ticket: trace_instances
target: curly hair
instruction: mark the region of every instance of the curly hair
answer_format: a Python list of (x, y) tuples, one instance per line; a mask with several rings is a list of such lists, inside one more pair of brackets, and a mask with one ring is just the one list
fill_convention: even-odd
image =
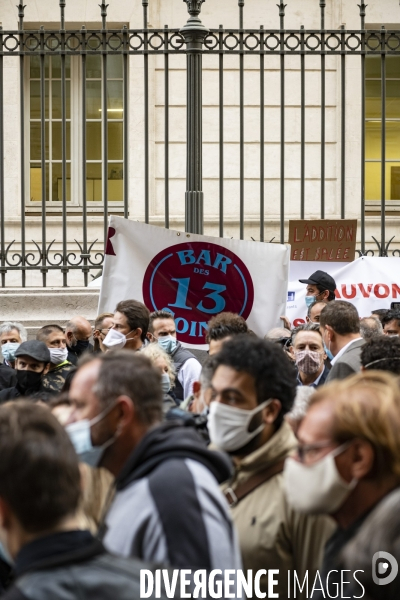
[(387, 371), (400, 376), (400, 338), (382, 335), (379, 337), (374, 338), (363, 346), (360, 357), (362, 366), (367, 370), (374, 370)]
[(225, 343), (219, 353), (215, 355), (214, 364), (214, 373), (219, 366), (228, 366), (238, 372), (246, 372), (254, 378), (258, 405), (271, 398), (281, 401), (282, 408), (275, 422), (276, 428), (281, 425), (285, 414), (289, 412), (292, 408), (296, 392), (297, 381), (296, 376), (296, 371), (288, 358), (274, 343), (243, 334), (235, 337)]

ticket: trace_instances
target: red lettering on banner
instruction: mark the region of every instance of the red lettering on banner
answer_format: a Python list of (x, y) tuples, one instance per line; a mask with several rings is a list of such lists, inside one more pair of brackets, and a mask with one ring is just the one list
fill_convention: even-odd
[(347, 299), (351, 299), (356, 297), (356, 287), (353, 283), (350, 287), (351, 287), (351, 290), (350, 295), (347, 291), (347, 285), (344, 284), (340, 287), (342, 287), (342, 293), (343, 297)]
[(347, 227), (346, 230), (346, 240), (348, 241), (352, 241), (353, 239), (353, 235), (354, 231), (353, 228), (349, 227)]
[[(385, 298), (389, 297), (390, 292), (389, 288), (390, 287), (385, 284), (376, 284), (374, 287), (374, 293), (377, 298)], [(381, 288), (385, 289), (383, 293), (380, 292), (380, 288)]]
[(303, 241), (302, 239), (298, 239), (297, 236), (298, 230), (296, 226), (295, 229), (294, 235), (295, 239), (295, 242), (299, 242)]
[(397, 298), (400, 293), (400, 287), (396, 284), (392, 284), (392, 296), (393, 298)]
[(364, 298), (370, 298), (370, 295), (372, 290), (373, 284), (368, 284), (367, 289), (368, 290), (365, 290), (364, 285), (360, 283), (359, 282), (358, 286)]

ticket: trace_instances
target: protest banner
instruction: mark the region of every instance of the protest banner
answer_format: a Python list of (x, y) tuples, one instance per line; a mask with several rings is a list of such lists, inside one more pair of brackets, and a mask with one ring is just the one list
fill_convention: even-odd
[(357, 228), (357, 220), (304, 220), (289, 220), (289, 243), (291, 246), (291, 261), (349, 262), (354, 260), (355, 256), (355, 252)]
[(291, 261), (287, 309), (286, 314), (291, 322), (295, 326), (305, 322), (307, 311), (305, 302), (306, 290), (306, 285), (299, 283), (298, 279), (306, 279), (314, 272), (319, 269), (327, 272), (335, 279), (337, 287), (336, 295), (337, 299), (346, 300), (355, 305), (361, 318), (370, 315), (372, 310), (390, 307), (391, 302), (400, 301), (400, 258), (394, 257), (362, 257), (345, 265), (338, 263), (333, 264), (329, 263)]
[(186, 345), (200, 348), (204, 346), (207, 323), (213, 316), (223, 311), (238, 313), (246, 318), (249, 328), (262, 337), (269, 329), (278, 325), (280, 315), (284, 314), (286, 306), (289, 265), (289, 248), (284, 245), (210, 237), (179, 232), (111, 216), (109, 228), (99, 305), (99, 312), (113, 312), (119, 300), (134, 299), (144, 302), (150, 311), (166, 309), (174, 315), (179, 340)]

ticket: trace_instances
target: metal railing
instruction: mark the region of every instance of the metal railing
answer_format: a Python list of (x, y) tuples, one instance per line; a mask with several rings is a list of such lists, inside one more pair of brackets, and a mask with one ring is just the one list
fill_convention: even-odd
[[(182, 29), (148, 29), (148, 0), (143, 0), (143, 29), (108, 29), (107, 24), (107, 3), (100, 4), (102, 26), (100, 30), (66, 30), (65, 25), (65, 0), (60, 0), (60, 30), (24, 30), (24, 4), (18, 4), (19, 28), (16, 32), (0, 29), (0, 262), (1, 286), (6, 286), (6, 272), (20, 271), (22, 287), (26, 285), (26, 272), (39, 271), (42, 275), (42, 285), (46, 287), (48, 271), (61, 271), (63, 285), (67, 287), (69, 271), (81, 271), (86, 286), (91, 271), (100, 269), (104, 253), (95, 245), (104, 241), (88, 240), (88, 201), (86, 195), (86, 160), (82, 160), (80, 183), (82, 199), (82, 241), (76, 241), (79, 251), (73, 251), (68, 237), (69, 218), (67, 197), (66, 56), (80, 56), (82, 133), (81, 146), (82, 157), (86, 157), (86, 62), (89, 55), (100, 55), (102, 64), (101, 104), (102, 108), (102, 173), (103, 233), (106, 240), (110, 206), (108, 198), (108, 167), (107, 66), (110, 55), (122, 55), (123, 64), (123, 215), (128, 218), (129, 210), (128, 196), (129, 172), (128, 140), (129, 136), (128, 75), (129, 61), (143, 57), (144, 186), (143, 198), (134, 198), (135, 203), (143, 202), (145, 223), (150, 221), (150, 207), (149, 56), (164, 55), (164, 168), (165, 228), (170, 225), (170, 112), (169, 57), (175, 54), (187, 55), (187, 154), (185, 212), (185, 228), (187, 232), (202, 233), (204, 219), (202, 177), (202, 56), (215, 55), (218, 60), (218, 96), (219, 218), (219, 235), (224, 236), (224, 212), (226, 205), (224, 163), (224, 73), (226, 57), (237, 55), (239, 60), (239, 236), (244, 239), (246, 197), (245, 190), (245, 109), (244, 96), (246, 55), (259, 57), (260, 86), (259, 91), (260, 138), (259, 143), (259, 239), (263, 242), (268, 199), (265, 194), (265, 129), (268, 124), (265, 113), (265, 73), (271, 56), (279, 56), (280, 98), (280, 143), (279, 242), (284, 242), (287, 217), (285, 187), (286, 148), (285, 105), (287, 91), (285, 85), (287, 56), (298, 56), (300, 72), (300, 189), (298, 217), (306, 218), (306, 56), (320, 56), (321, 109), (320, 170), (320, 218), (326, 217), (326, 57), (340, 57), (340, 158), (340, 218), (346, 218), (346, 71), (348, 56), (358, 56), (361, 62), (360, 150), (361, 172), (361, 194), (359, 208), (361, 239), (359, 255), (375, 252), (366, 248), (365, 145), (366, 57), (379, 55), (383, 82), (387, 56), (400, 54), (400, 30), (365, 30), (366, 3), (359, 3), (360, 30), (325, 30), (325, 0), (320, 0), (320, 30), (285, 29), (285, 3), (278, 4), (280, 29), (243, 29), (245, 0), (238, 0), (239, 29), (207, 29), (199, 19), (203, 0), (185, 0), (190, 17)], [(61, 57), (61, 134), (62, 162), (61, 206), (61, 249), (55, 252), (48, 240), (45, 139), (45, 58), (52, 55)], [(25, 60), (33, 56), (40, 56), (41, 188), (41, 240), (27, 242), (25, 161)], [(9, 237), (5, 216), (4, 121), (4, 59), (19, 57), (20, 151), (20, 199), (20, 236), (17, 242)], [(381, 180), (380, 241), (374, 237), (380, 256), (388, 255), (390, 241), (386, 240), (385, 172), (386, 132), (386, 104), (385, 85), (381, 85)]]

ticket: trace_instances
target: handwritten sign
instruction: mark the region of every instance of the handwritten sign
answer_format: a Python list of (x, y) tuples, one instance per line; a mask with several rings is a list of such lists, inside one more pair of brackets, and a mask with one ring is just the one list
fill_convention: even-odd
[(355, 258), (355, 252), (357, 228), (357, 219), (352, 220), (289, 220), (289, 243), (291, 246), (291, 260), (296, 261), (345, 262), (352, 262)]

